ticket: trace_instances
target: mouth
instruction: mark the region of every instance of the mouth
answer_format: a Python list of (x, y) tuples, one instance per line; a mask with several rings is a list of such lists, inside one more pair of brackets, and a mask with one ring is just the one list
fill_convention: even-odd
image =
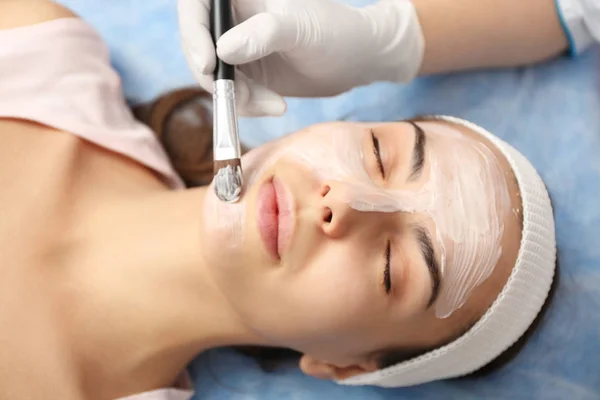
[(273, 260), (280, 261), (288, 246), (292, 235), (293, 227), (293, 216), (292, 199), (290, 194), (285, 187), (282, 181), (274, 177), (263, 183), (259, 191), (258, 200), (258, 204), (257, 223), (261, 239), (266, 250)]

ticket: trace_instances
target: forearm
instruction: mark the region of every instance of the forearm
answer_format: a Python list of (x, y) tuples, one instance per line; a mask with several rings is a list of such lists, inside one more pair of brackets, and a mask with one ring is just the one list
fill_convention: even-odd
[(419, 75), (423, 75), (480, 68), (504, 67), (527, 65), (543, 61), (559, 55), (567, 49), (568, 42), (561, 25), (554, 0), (412, 0), (420, 20), (425, 38), (425, 52)]

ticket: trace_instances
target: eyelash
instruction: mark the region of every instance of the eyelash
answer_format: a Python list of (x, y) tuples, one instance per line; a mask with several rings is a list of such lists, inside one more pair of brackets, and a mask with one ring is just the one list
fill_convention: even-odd
[(373, 146), (373, 151), (377, 161), (380, 172), (383, 178), (385, 178), (385, 172), (381, 156), (379, 145), (379, 140), (375, 135), (373, 130), (371, 130), (371, 134)]
[(385, 254), (385, 260), (384, 279), (383, 281), (386, 293), (386, 295), (390, 293), (392, 288), (391, 273), (391, 241), (388, 241)]

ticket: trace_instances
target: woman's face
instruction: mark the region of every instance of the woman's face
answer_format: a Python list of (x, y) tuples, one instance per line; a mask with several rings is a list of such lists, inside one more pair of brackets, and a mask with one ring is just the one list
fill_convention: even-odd
[[(231, 205), (218, 202), (209, 189), (205, 219), (207, 257), (215, 281), (244, 325), (273, 346), (291, 348), (324, 362), (344, 367), (357, 364), (368, 365), (386, 349), (417, 349), (435, 347), (450, 341), (484, 314), (505, 284), (515, 262), (520, 240), (520, 204), (518, 189), (508, 163), (490, 143), (466, 128), (443, 122), (400, 123), (379, 124), (335, 123), (314, 126), (254, 150), (242, 159), (246, 180), (245, 195), (240, 203)], [(473, 223), (471, 239), (457, 239), (457, 235), (469, 235), (467, 223)], [(470, 220), (471, 214), (481, 217), (484, 221)], [(506, 205), (497, 199), (506, 194)], [(491, 159), (497, 170), (488, 168)], [(460, 247), (474, 247), (465, 253)]]

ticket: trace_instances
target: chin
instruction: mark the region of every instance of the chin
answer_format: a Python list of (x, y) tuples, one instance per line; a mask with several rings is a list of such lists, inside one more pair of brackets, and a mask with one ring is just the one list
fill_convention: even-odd
[(240, 279), (244, 274), (244, 269), (256, 265), (261, 265), (262, 258), (259, 251), (261, 244), (258, 236), (256, 224), (256, 195), (258, 185), (256, 183), (246, 185), (245, 192), (240, 201), (234, 204), (225, 203), (219, 200), (214, 193), (212, 183), (208, 188), (204, 208), (204, 214), (202, 220), (202, 252), (209, 268), (215, 270), (219, 276), (225, 274), (228, 279)]

